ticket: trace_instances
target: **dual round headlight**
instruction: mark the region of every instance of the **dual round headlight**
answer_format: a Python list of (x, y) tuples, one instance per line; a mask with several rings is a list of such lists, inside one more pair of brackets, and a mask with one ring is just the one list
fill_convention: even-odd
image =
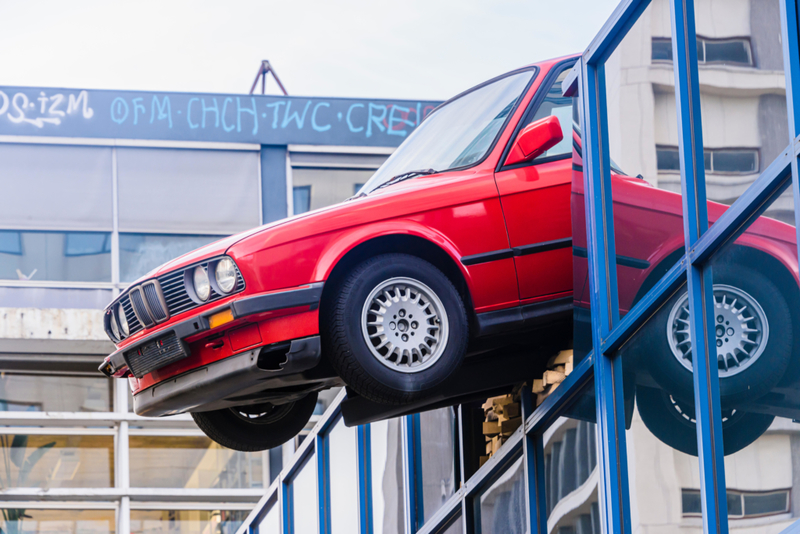
[(210, 297), (212, 282), (209, 275), (209, 267), (213, 266), (214, 270), (214, 288), (224, 295), (229, 294), (235, 289), (237, 278), (237, 272), (235, 264), (230, 258), (224, 257), (215, 263), (211, 263), (195, 267), (193, 273), (193, 287), (198, 299), (205, 302)]
[(117, 342), (121, 341), (130, 335), (130, 330), (126, 315), (121, 304), (117, 304), (109, 313), (108, 324), (114, 341)]

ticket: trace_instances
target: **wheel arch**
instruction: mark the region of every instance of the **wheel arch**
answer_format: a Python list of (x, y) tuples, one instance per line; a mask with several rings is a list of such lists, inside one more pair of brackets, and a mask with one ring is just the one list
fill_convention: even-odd
[(468, 282), (461, 267), (449, 252), (437, 244), (421, 236), (406, 233), (402, 234), (394, 233), (372, 237), (357, 244), (349, 249), (333, 264), (325, 278), (326, 282), (323, 289), (322, 302), (328, 301), (338, 285), (355, 266), (368, 259), (385, 253), (402, 253), (417, 257), (430, 263), (440, 270), (452, 281), (463, 300), (471, 321), (475, 318), (474, 307)]
[[(774, 277), (778, 287), (788, 288), (787, 295), (789, 299), (790, 310), (800, 310), (800, 288), (795, 278), (786, 264), (780, 259), (765, 251), (748, 245), (735, 243), (721, 253), (724, 260), (749, 266), (757, 270), (767, 272)], [(638, 291), (634, 303), (638, 302), (657, 282), (684, 254), (684, 250), (679, 248), (667, 255), (649, 274)], [(794, 320), (800, 323), (800, 317), (795, 316)], [(720, 255), (715, 260), (719, 261)], [(712, 261), (712, 273), (714, 262)]]

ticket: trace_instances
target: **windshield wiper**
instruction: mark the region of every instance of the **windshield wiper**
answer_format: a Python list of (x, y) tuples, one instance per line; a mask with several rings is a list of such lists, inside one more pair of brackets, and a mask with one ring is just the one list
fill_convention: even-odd
[(414, 170), (399, 174), (393, 177), (387, 181), (374, 188), (370, 193), (379, 189), (419, 176), (435, 174), (440, 171), (430, 168), (426, 169)]

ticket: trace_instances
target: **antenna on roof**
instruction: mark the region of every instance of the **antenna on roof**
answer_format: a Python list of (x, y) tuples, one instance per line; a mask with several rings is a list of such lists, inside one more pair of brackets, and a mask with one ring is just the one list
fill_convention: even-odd
[(267, 75), (271, 73), (283, 94), (288, 96), (288, 93), (278, 77), (275, 71), (271, 66), (268, 60), (262, 60), (259, 70), (249, 93), (252, 95), (256, 89), (260, 77), (261, 79), (261, 95), (265, 94)]

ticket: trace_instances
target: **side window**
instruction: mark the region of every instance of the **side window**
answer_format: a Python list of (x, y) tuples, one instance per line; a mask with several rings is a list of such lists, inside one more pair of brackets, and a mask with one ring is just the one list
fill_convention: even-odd
[(536, 111), (525, 119), (524, 127), (531, 123), (550, 116), (556, 116), (559, 120), (564, 135), (563, 140), (533, 161), (560, 156), (571, 155), (572, 151), (572, 140), (573, 122), (578, 123), (577, 112), (577, 103), (575, 98), (562, 97), (562, 83), (571, 69), (565, 68), (558, 76), (549, 88), (546, 98), (541, 103)]

